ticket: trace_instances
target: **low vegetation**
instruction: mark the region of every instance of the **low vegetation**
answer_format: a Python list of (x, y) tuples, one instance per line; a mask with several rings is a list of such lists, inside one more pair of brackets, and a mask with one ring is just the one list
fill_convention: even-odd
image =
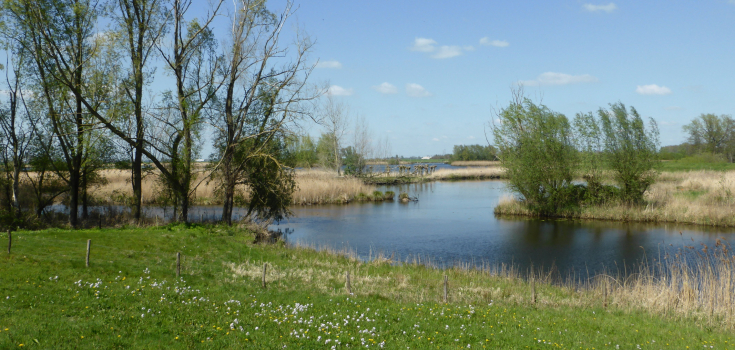
[[(659, 180), (646, 191), (642, 205), (633, 205), (617, 202), (607, 202), (584, 205), (555, 213), (556, 217), (626, 221), (683, 223), (713, 226), (735, 226), (735, 218), (733, 214), (735, 207), (735, 172), (707, 171), (702, 170), (686, 172), (664, 172), (660, 174)], [(495, 213), (505, 215), (519, 215), (538, 216), (513, 195), (502, 200), (495, 209)]]
[[(143, 229), (59, 230), (14, 233), (13, 252), (0, 260), (0, 348), (147, 348), (256, 348), (260, 349), (381, 347), (388, 348), (601, 348), (733, 348), (732, 264), (723, 263), (731, 256), (710, 254), (698, 264), (678, 265), (678, 259), (667, 260), (672, 272), (664, 276), (645, 272), (625, 278), (602, 276), (580, 284), (563, 284), (543, 272), (534, 274), (535, 290), (519, 270), (506, 266), (487, 266), (477, 269), (459, 265), (444, 270), (434, 267), (428, 259), (411, 258), (402, 263), (383, 254), (366, 261), (328, 251), (252, 243), (255, 236), (251, 231), (221, 226), (188, 228), (182, 225)], [(90, 267), (85, 268), (84, 249), (87, 239), (92, 239)], [(176, 252), (181, 252), (181, 277), (175, 277)], [(445, 274), (448, 280), (447, 301), (443, 300)], [(349, 290), (345, 280), (350, 272)]]

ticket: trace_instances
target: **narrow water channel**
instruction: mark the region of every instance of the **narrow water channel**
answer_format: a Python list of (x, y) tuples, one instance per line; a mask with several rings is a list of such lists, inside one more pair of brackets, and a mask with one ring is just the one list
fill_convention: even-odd
[(287, 243), (342, 250), (347, 248), (365, 260), (379, 253), (404, 261), (419, 257), (440, 266), (449, 266), (457, 263), (484, 264), (512, 264), (522, 269), (532, 266), (548, 269), (553, 267), (563, 275), (571, 273), (581, 277), (607, 271), (624, 273), (636, 269), (635, 264), (645, 257), (651, 260), (666, 252), (674, 252), (685, 246), (714, 245), (716, 239), (721, 237), (731, 242), (733, 230), (679, 225), (627, 223), (596, 221), (538, 220), (509, 217), (498, 218), (493, 213), (493, 209), (503, 195), (509, 195), (503, 181), (463, 181), (459, 182), (437, 182), (397, 186), (383, 186), (380, 191), (408, 192), (412, 197), (418, 197), (418, 202), (402, 203), (395, 201), (297, 207), (293, 208), (295, 216), (270, 228), (283, 231)]

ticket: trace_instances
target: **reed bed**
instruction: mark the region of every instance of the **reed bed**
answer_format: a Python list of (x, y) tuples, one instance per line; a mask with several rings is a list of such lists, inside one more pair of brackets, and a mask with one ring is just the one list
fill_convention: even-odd
[(472, 179), (499, 179), (503, 177), (505, 173), (505, 169), (500, 167), (469, 167), (471, 168), (455, 169), (438, 169), (426, 177), (427, 179), (434, 180), (449, 180)]
[[(349, 177), (338, 177), (336, 172), (321, 170), (297, 170), (296, 175), (296, 190), (293, 195), (293, 204), (300, 205), (335, 203), (345, 203), (353, 200), (363, 193), (366, 200), (378, 200), (373, 196), (376, 187), (364, 184), (360, 179)], [(94, 190), (93, 195), (96, 203), (105, 204), (124, 204), (132, 198), (132, 191), (129, 171), (123, 170), (103, 170), (102, 175), (107, 179), (107, 183)], [(217, 184), (212, 180), (195, 181), (198, 185), (193, 200), (193, 204), (204, 205), (214, 205), (221, 204), (221, 199), (217, 192)], [(153, 172), (144, 178), (142, 186), (143, 204), (160, 204), (159, 191), (159, 186), (156, 181), (157, 173)], [(240, 188), (242, 194), (247, 195), (248, 188), (244, 186)], [(200, 178), (204, 179), (204, 174), (200, 174)]]
[(371, 185), (367, 185), (360, 179), (352, 177), (338, 177), (335, 171), (317, 170), (300, 170), (296, 172), (297, 188), (293, 196), (293, 204), (301, 205), (316, 204), (341, 203), (346, 203), (354, 200), (362, 194), (366, 199), (372, 196), (377, 187)]

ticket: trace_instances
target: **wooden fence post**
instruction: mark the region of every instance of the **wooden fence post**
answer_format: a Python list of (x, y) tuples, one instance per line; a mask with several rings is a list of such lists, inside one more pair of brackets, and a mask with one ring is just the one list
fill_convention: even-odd
[(11, 252), (12, 240), (12, 235), (11, 230), (9, 230), (7, 231), (8, 237), (8, 254), (12, 253)]
[(86, 267), (89, 267), (90, 265), (90, 255), (91, 243), (91, 239), (89, 239), (87, 240), (86, 257)]
[(179, 252), (177, 252), (176, 257), (176, 277), (178, 278), (180, 275), (180, 263), (181, 253)]
[(447, 302), (448, 284), (448, 279), (447, 275), (444, 275), (444, 286), (443, 291), (444, 291), (443, 295), (443, 299), (445, 303)]
[(263, 288), (267, 288), (266, 285), (266, 277), (267, 263), (264, 263), (263, 266), (262, 282), (262, 286)]
[(535, 304), (536, 304), (536, 290), (535, 283), (535, 279), (532, 275), (531, 279), (532, 299), (532, 303)]
[(351, 295), (352, 294), (351, 289), (350, 277), (350, 273), (348, 270), (346, 273), (346, 288), (349, 295)]
[(603, 289), (604, 287), (603, 294), (603, 308), (605, 308), (606, 310), (608, 303), (608, 291), (607, 280), (605, 280), (605, 281), (603, 284)]
[(102, 217), (101, 215), (99, 216), (98, 227), (100, 229), (102, 229)]

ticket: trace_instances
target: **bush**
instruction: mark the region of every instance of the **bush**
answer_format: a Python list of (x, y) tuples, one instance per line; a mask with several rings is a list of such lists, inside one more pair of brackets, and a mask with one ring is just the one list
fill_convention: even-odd
[(500, 121), (492, 126), (492, 130), (502, 166), (505, 167), (510, 189), (515, 192), (521, 194), (531, 209), (542, 215), (550, 215), (578, 201), (578, 195), (573, 188), (572, 180), (577, 159), (577, 152), (572, 141), (572, 128), (564, 115), (551, 111), (546, 106), (534, 104), (530, 99), (519, 98), (508, 107), (501, 110), (498, 116)]
[(611, 104), (610, 110), (600, 109), (598, 113), (600, 117), (602, 131), (604, 138), (604, 154), (607, 165), (615, 172), (614, 178), (620, 187), (620, 199), (631, 204), (642, 203), (644, 193), (654, 181), (657, 175), (656, 169), (659, 165), (658, 152), (658, 129), (654, 120), (650, 119), (648, 129), (636, 110), (631, 107), (629, 112), (622, 103)]

